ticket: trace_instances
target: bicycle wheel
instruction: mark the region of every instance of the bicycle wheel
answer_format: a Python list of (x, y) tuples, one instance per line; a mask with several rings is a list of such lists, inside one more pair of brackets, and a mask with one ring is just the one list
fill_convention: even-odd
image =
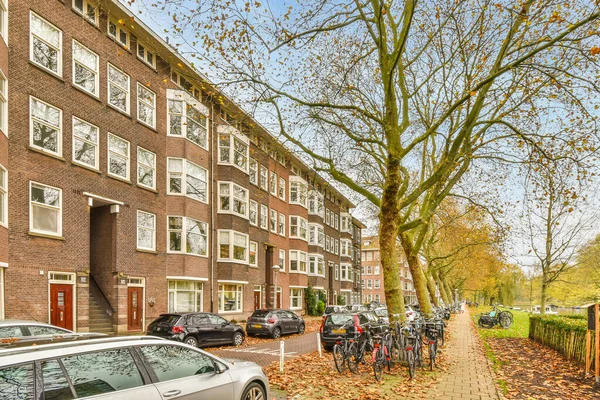
[(423, 359), (422, 346), (420, 340), (418, 340), (413, 349), (414, 357), (416, 368), (422, 368), (423, 366)]
[(380, 348), (379, 348), (375, 350), (375, 354), (374, 358), (373, 367), (374, 374), (376, 381), (380, 381), (382, 379), (383, 371), (382, 352)]
[(383, 350), (384, 362), (387, 367), (389, 373), (390, 371), (391, 373), (391, 358), (390, 349), (387, 344), (385, 344)]
[(430, 367), (430, 371), (433, 371), (435, 367), (436, 348), (434, 343), (429, 345), (429, 349)]
[(394, 340), (392, 344), (391, 350), (391, 361), (395, 363), (397, 363), (401, 361), (401, 350), (400, 343), (396, 340)]
[(416, 375), (417, 367), (415, 357), (415, 355), (413, 351), (408, 351), (407, 354), (408, 367), (410, 378), (410, 379), (414, 379)]
[(345, 372), (346, 368), (346, 356), (344, 352), (344, 348), (340, 345), (336, 344), (333, 349), (333, 355), (336, 368), (339, 373), (341, 373)]
[(510, 328), (513, 322), (509, 315), (505, 314), (506, 313), (501, 313), (499, 316), (499, 322), (502, 327), (506, 329)]
[(355, 374), (359, 374), (359, 365), (361, 360), (360, 349), (357, 342), (350, 343), (348, 350), (347, 363), (350, 371)]

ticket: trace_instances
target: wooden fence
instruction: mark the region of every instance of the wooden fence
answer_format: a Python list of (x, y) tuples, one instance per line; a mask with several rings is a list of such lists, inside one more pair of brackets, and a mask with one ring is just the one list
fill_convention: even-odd
[[(585, 366), (586, 340), (587, 320), (581, 316), (553, 316), (532, 315), (530, 318), (530, 325), (529, 338), (553, 349), (561, 353), (568, 359), (572, 360)], [(594, 334), (593, 331), (591, 336), (592, 346), (592, 353), (591, 357), (592, 363), (592, 372), (594, 368)]]

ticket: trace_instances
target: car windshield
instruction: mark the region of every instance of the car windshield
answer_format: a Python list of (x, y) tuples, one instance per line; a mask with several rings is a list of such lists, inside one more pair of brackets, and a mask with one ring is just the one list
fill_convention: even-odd
[(335, 314), (335, 313), (329, 315), (326, 320), (325, 325), (343, 325), (349, 323), (352, 319), (352, 315), (350, 314), (343, 314), (345, 313)]
[(334, 307), (326, 307), (324, 313), (329, 314), (335, 312), (336, 308)]
[(170, 314), (168, 315), (162, 315), (157, 318), (154, 322), (156, 323), (165, 324), (171, 326), (171, 325), (175, 325), (180, 318), (180, 316), (178, 315), (174, 315)]
[(382, 317), (386, 317), (388, 316), (388, 312), (387, 309), (378, 309), (374, 311), (377, 316)]
[(255, 310), (251, 317), (256, 318), (266, 318), (269, 313), (269, 311), (267, 310)]

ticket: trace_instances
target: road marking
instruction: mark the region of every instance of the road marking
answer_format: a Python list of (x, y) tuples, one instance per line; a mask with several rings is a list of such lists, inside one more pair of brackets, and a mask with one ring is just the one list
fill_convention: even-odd
[[(222, 350), (224, 351), (228, 351), (240, 353), (249, 353), (265, 355), (274, 356), (278, 356), (279, 354), (279, 350), (277, 349), (271, 349), (249, 348), (242, 348), (240, 349), (234, 349)], [(297, 352), (286, 352), (285, 351), (284, 356), (289, 357), (291, 358), (296, 357)]]

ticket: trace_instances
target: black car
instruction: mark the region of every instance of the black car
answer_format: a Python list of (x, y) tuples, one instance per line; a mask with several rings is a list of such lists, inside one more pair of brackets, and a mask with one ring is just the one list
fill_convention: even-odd
[(246, 326), (246, 332), (248, 336), (259, 335), (268, 335), (274, 338), (279, 338), (282, 334), (293, 333), (303, 334), (305, 330), (305, 323), (302, 317), (289, 310), (275, 309), (261, 309), (254, 312), (247, 321)]
[(347, 310), (345, 306), (327, 306), (324, 311), (323, 316), (324, 317), (335, 312), (340, 312), (345, 311)]
[(320, 329), (321, 337), (321, 343), (326, 350), (331, 350), (336, 342), (338, 337), (344, 337), (348, 335), (353, 335), (357, 333), (362, 334), (365, 329), (370, 329), (372, 333), (380, 333), (385, 325), (380, 318), (379, 319), (373, 311), (360, 311), (358, 312), (341, 312), (333, 313), (323, 318), (322, 324)]
[(227, 344), (231, 344), (238, 346), (242, 344), (245, 337), (243, 328), (239, 325), (230, 322), (218, 315), (209, 313), (171, 313), (161, 315), (148, 326), (147, 335), (156, 336), (185, 343), (195, 347), (213, 346)]

